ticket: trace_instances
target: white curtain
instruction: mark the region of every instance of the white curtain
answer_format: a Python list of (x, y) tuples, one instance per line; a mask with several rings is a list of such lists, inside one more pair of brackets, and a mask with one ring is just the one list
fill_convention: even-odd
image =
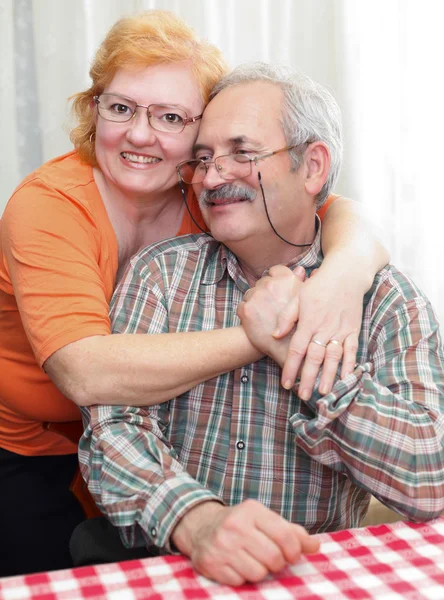
[(232, 66), (251, 60), (263, 60), (288, 64), (298, 68), (332, 89), (343, 110), (346, 148), (343, 172), (336, 190), (361, 202), (371, 218), (382, 226), (392, 251), (394, 263), (412, 276), (432, 300), (444, 324), (444, 276), (441, 262), (444, 258), (444, 235), (441, 231), (444, 199), (440, 178), (444, 163), (444, 118), (442, 114), (444, 39), (441, 30), (444, 19), (444, 2), (435, 0), (219, 0), (0, 0), (0, 107), (1, 111), (0, 180), (0, 215), (10, 194), (23, 177), (44, 161), (70, 149), (67, 97), (89, 85), (88, 68), (95, 50), (109, 28), (120, 16), (154, 8), (168, 9), (178, 14), (204, 36), (221, 48)]

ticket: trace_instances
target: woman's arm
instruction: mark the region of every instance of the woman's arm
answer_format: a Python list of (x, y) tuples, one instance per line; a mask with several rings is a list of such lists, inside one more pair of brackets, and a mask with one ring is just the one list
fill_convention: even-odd
[(147, 335), (143, 334), (118, 334), (85, 338), (72, 343), (55, 352), (44, 364), (45, 371), (65, 396), (81, 406), (96, 404), (123, 404), (143, 406), (166, 401), (213, 377), (258, 360), (262, 355), (249, 341), (242, 327), (236, 327), (211, 331)]
[[(299, 319), (295, 334), (291, 342), (288, 356), (283, 371), (282, 380), (286, 388), (293, 385), (302, 360), (305, 356), (298, 393), (302, 399), (309, 399), (321, 364), (323, 369), (320, 385), (320, 392), (326, 395), (331, 389), (339, 362), (342, 356), (341, 378), (351, 373), (355, 365), (359, 334), (361, 327), (363, 295), (370, 289), (376, 272), (386, 265), (390, 257), (381, 240), (381, 235), (364, 215), (359, 203), (343, 198), (338, 198), (329, 207), (322, 223), (322, 233), (321, 237), (324, 259), (315, 276), (306, 281), (299, 298)], [(327, 344), (326, 348), (310, 342), (313, 338)], [(327, 343), (333, 339), (340, 341), (343, 345)]]
[(111, 335), (107, 289), (112, 285), (111, 275), (99, 267), (99, 258), (105, 264), (112, 263), (113, 257), (107, 246), (101, 248), (101, 235), (86, 209), (74, 197), (64, 196), (49, 184), (34, 178), (16, 192), (2, 219), (2, 246), (23, 329), (22, 344), (30, 343), (24, 361), (29, 361), (33, 353), (36, 358), (35, 373), (42, 366), (62, 393), (79, 405), (113, 403), (141, 405), (170, 399), (203, 381), (258, 359), (261, 355), (249, 342), (242, 328), (189, 334), (153, 335)]
[[(188, 390), (203, 381), (257, 360), (262, 355), (249, 341), (243, 329), (239, 327), (205, 332), (160, 334), (156, 335), (125, 334), (84, 338), (58, 350), (45, 363), (45, 370), (62, 392), (79, 405), (104, 404), (118, 404), (145, 405), (165, 401)], [(306, 353), (299, 391), (310, 396), (319, 368), (324, 364), (321, 386), (330, 391), (342, 352), (342, 346), (329, 344), (326, 349), (310, 342), (313, 337), (326, 342), (333, 338), (343, 342), (344, 346), (343, 376), (351, 372), (355, 364), (357, 341), (361, 324), (363, 296), (370, 287), (375, 273), (388, 261), (388, 254), (362, 214), (357, 203), (339, 198), (329, 207), (323, 222), (322, 237), (325, 259), (317, 274), (300, 286), (298, 325), (290, 345), (289, 353), (283, 372), (283, 382), (287, 388), (293, 375), (293, 380)], [(284, 336), (298, 318), (286, 313), (286, 321), (279, 321), (279, 328)]]
[[(364, 217), (358, 203), (338, 197), (329, 207), (322, 223), (322, 241), (324, 260), (316, 273), (295, 289), (296, 298), (292, 296), (293, 279), (284, 267), (276, 267), (269, 271), (272, 280), (289, 277), (288, 283), (279, 288), (263, 286), (259, 281), (260, 294), (248, 293), (248, 312), (242, 302), (239, 313), (247, 333), (257, 346), (268, 353), (272, 340), (267, 338), (271, 328), (265, 327), (262, 335), (258, 323), (268, 321), (273, 328), (277, 324), (274, 335), (278, 339), (286, 337), (297, 322), (282, 373), (282, 384), (289, 389), (295, 384), (296, 377), (300, 370), (299, 396), (304, 399), (310, 398), (317, 375), (323, 366), (319, 389), (324, 395), (331, 390), (339, 363), (342, 359), (341, 377), (345, 377), (354, 369), (358, 339), (361, 326), (363, 296), (371, 286), (374, 276), (389, 260), (389, 254), (381, 242), (375, 227)], [(287, 300), (287, 307), (282, 310), (282, 303)], [(325, 346), (312, 343), (313, 338)], [(328, 343), (333, 339), (340, 343)], [(276, 299), (281, 294), (281, 303)]]

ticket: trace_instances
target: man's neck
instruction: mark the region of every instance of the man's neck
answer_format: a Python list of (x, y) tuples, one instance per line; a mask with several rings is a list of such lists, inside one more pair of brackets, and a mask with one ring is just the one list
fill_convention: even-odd
[(287, 241), (299, 244), (304, 244), (304, 246), (294, 246), (282, 240), (273, 232), (271, 236), (265, 240), (252, 239), (239, 242), (232, 242), (225, 244), (236, 256), (247, 281), (250, 286), (254, 286), (257, 281), (263, 276), (264, 272), (273, 266), (279, 264), (286, 265), (293, 261), (299, 256), (307, 251), (312, 244), (316, 236), (316, 222), (314, 219), (309, 227), (304, 227), (302, 232), (299, 227), (295, 227), (295, 235)]

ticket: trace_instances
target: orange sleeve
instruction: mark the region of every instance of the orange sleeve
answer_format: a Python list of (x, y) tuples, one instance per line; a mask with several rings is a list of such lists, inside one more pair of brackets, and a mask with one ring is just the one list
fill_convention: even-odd
[(179, 236), (194, 233), (208, 232), (208, 228), (204, 220), (200, 210), (198, 201), (190, 185), (186, 192), (187, 196), (187, 205), (185, 208), (184, 214), (180, 228), (176, 235)]
[(84, 337), (110, 333), (108, 306), (103, 278), (99, 267), (100, 249), (100, 236), (92, 216), (84, 205), (40, 180), (36, 177), (17, 190), (8, 204), (2, 219), (3, 251), (24, 329), (40, 367), (53, 352), (68, 344)]
[(334, 201), (340, 197), (339, 195), (335, 194), (330, 194), (327, 199), (325, 203), (323, 205), (317, 212), (318, 216), (320, 217), (321, 221), (323, 220), (328, 209)]

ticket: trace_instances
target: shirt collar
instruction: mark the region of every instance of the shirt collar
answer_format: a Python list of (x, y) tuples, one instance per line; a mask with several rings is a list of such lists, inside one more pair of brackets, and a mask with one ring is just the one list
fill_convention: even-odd
[[(322, 263), (323, 257), (321, 245), (321, 221), (318, 215), (315, 215), (316, 223), (316, 235), (311, 245), (302, 253), (285, 265), (293, 271), (298, 265), (304, 267), (308, 276), (312, 270), (319, 267)], [(268, 271), (268, 269), (262, 274), (265, 275)]]
[[(202, 285), (213, 285), (218, 283), (224, 276), (227, 269), (230, 276), (243, 293), (250, 287), (241, 269), (237, 258), (227, 247), (220, 243), (216, 246), (215, 250), (209, 258), (207, 267), (202, 280)], [(298, 266), (304, 267), (308, 276), (313, 269), (317, 268), (321, 265), (323, 258), (321, 246), (321, 222), (317, 214), (316, 217), (316, 234), (312, 244), (303, 253), (298, 255), (285, 266), (293, 270)], [(263, 276), (267, 274), (269, 269), (266, 269), (262, 275)]]

